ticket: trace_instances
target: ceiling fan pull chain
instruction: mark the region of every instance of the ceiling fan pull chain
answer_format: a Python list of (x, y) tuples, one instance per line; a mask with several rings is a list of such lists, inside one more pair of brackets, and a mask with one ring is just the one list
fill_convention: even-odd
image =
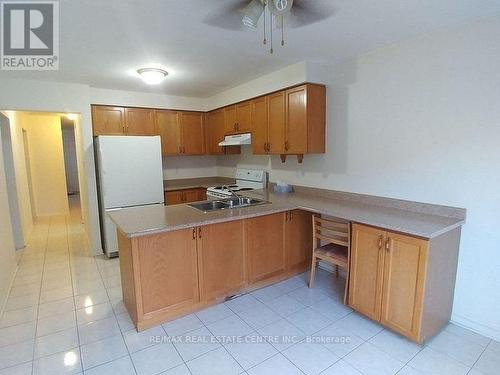
[(281, 42), (281, 46), (284, 46), (285, 42), (284, 41), (284, 34), (285, 22), (285, 18), (283, 14), (282, 17), (282, 24), (281, 31), (282, 37)]
[(265, 45), (267, 44), (267, 40), (266, 35), (267, 37), (266, 30), (266, 17), (267, 1), (265, 1), (264, 4), (264, 12), (263, 16), (264, 30), (264, 35), (263, 44)]
[(273, 25), (272, 27), (273, 19), (273, 15), (270, 11), (270, 41), (271, 45), (270, 50), (270, 54), (273, 54)]

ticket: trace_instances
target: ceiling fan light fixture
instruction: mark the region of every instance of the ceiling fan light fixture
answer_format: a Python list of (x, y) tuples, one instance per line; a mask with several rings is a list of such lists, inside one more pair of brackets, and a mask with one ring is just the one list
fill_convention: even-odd
[(252, 0), (246, 7), (243, 13), (242, 21), (244, 25), (253, 28), (257, 28), (259, 19), (260, 19), (264, 10), (264, 4), (259, 0)]
[(151, 85), (155, 85), (160, 83), (165, 79), (168, 74), (169, 73), (165, 70), (158, 68), (142, 68), (137, 70), (137, 72), (142, 80), (147, 84)]

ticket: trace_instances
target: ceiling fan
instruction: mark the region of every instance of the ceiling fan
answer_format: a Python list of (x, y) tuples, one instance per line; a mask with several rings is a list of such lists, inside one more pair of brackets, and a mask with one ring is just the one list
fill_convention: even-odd
[(285, 42), (284, 34), (285, 26), (296, 28), (315, 23), (331, 16), (334, 12), (331, 0), (233, 0), (231, 3), (211, 14), (205, 19), (205, 23), (220, 28), (232, 30), (240, 30), (246, 27), (256, 29), (261, 19), (263, 20), (263, 45), (270, 44), (270, 53), (274, 53), (273, 44), (273, 28), (279, 29), (281, 33), (281, 45), (284, 46)]

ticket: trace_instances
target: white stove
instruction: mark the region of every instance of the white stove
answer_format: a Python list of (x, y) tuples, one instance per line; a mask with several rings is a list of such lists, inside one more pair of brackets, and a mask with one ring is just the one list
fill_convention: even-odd
[(266, 187), (267, 183), (267, 176), (265, 171), (261, 170), (237, 169), (235, 177), (236, 181), (235, 184), (220, 186), (209, 187), (207, 190), (207, 199), (216, 199), (227, 198), (232, 196), (231, 190), (237, 193), (257, 189), (262, 189)]

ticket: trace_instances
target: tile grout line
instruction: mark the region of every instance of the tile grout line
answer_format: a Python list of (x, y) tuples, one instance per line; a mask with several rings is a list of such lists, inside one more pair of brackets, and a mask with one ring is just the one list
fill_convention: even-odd
[[(132, 364), (135, 373), (138, 374), (136, 367), (134, 363), (129, 349), (125, 339), (124, 333), (120, 325), (119, 326), (117, 315), (115, 310), (112, 304), (111, 305), (111, 301), (107, 287), (104, 284), (103, 276), (101, 272), (101, 270), (98, 263), (97, 264), (96, 256), (92, 256), (93, 261), (96, 266), (97, 269), (102, 282), (110, 305), (113, 312), (113, 316), (119, 329), (123, 342), (127, 351), (128, 355), (118, 358), (119, 359), (124, 358), (128, 356), (129, 359)], [(108, 363), (112, 362), (113, 361), (109, 361)]]
[(470, 368), (468, 372), (466, 373), (468, 374), (473, 370), (475, 365), (478, 363), (481, 358), (493, 341), (491, 338), (488, 343), (483, 350), (476, 360)]
[(75, 293), (73, 280), (72, 261), (72, 256), (70, 251), (69, 230), (68, 222), (68, 218), (71, 214), (71, 208), (69, 215), (65, 216), (66, 243), (68, 259), (69, 266), (70, 276), (71, 287), (73, 300), (74, 314), (76, 326), (78, 345), (78, 349), (80, 361), (80, 368), (83, 374), (83, 361), (80, 342), (80, 336), (79, 327), (77, 319), (76, 307), (75, 298)]
[(40, 305), (41, 291), (43, 283), (43, 278), (45, 270), (46, 257), (49, 240), (50, 230), (52, 223), (52, 217), (47, 224), (45, 244), (43, 252), (43, 259), (42, 272), (40, 282), (40, 291), (38, 299), (37, 311), (35, 323), (35, 335), (33, 343), (33, 354), (32, 367), (31, 374), (34, 375), (35, 361), (35, 357), (36, 343), (38, 327), (38, 320)]

